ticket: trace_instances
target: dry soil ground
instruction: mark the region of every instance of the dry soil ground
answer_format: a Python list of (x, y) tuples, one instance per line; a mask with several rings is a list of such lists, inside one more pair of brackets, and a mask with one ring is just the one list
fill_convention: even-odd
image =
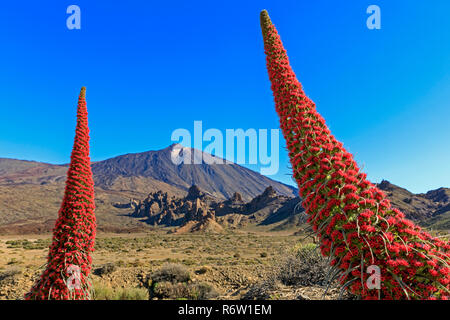
[[(207, 282), (215, 287), (220, 294), (218, 298), (237, 299), (253, 284), (263, 280), (282, 256), (299, 242), (300, 237), (285, 233), (243, 232), (220, 234), (198, 234), (178, 235), (168, 234), (163, 231), (152, 231), (151, 233), (133, 234), (98, 234), (96, 242), (96, 250), (93, 254), (94, 269), (108, 263), (115, 264), (115, 270), (106, 274), (92, 276), (94, 283), (98, 286), (114, 288), (143, 288), (149, 275), (166, 263), (181, 263), (189, 269), (195, 280)], [(29, 235), (25, 236), (0, 236), (0, 299), (21, 299), (45, 264), (51, 235)], [(306, 289), (298, 288), (296, 292), (288, 288), (278, 294), (282, 298), (294, 298)], [(308, 288), (317, 291), (321, 288)]]

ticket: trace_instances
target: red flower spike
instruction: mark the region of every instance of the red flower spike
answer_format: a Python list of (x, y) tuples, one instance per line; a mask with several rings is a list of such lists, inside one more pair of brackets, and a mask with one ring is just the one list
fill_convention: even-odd
[[(264, 9), (261, 13), (261, 22), (268, 72), (274, 97), (276, 110), (280, 118), (280, 124), (289, 152), (294, 178), (296, 179), (306, 212), (311, 217), (307, 220), (320, 238), (322, 254), (332, 255), (332, 265), (340, 269), (342, 282), (347, 284), (346, 289), (364, 299), (382, 298), (380, 299), (446, 299), (450, 297), (449, 273), (450, 255), (449, 244), (433, 237), (423, 231), (411, 221), (404, 219), (404, 214), (391, 206), (384, 193), (366, 179), (366, 175), (361, 172), (352, 155), (346, 151), (330, 132), (323, 119), (317, 112), (314, 103), (307, 97), (290, 66), (288, 57), (275, 27)], [(370, 288), (365, 284), (370, 274), (358, 271), (371, 265), (377, 265), (381, 272), (381, 288), (377, 289)], [(322, 206), (311, 205), (312, 199), (320, 199), (326, 203)], [(321, 208), (325, 208), (328, 214), (319, 214)]]
[(53, 237), (48, 256), (46, 269), (24, 298), (28, 300), (66, 300), (71, 299), (82, 300), (91, 299), (91, 284), (88, 278), (91, 270), (91, 252), (93, 252), (96, 232), (96, 226), (94, 194), (94, 184), (89, 153), (89, 140), (88, 117), (85, 96), (85, 87), (82, 87), (79, 97), (78, 104), (76, 132), (69, 169), (67, 175), (65, 192), (60, 210), (53, 231)]

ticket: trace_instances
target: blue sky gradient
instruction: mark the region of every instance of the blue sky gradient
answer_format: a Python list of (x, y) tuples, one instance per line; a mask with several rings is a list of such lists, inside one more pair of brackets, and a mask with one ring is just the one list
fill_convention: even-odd
[[(73, 142), (76, 100), (81, 86), (86, 86), (91, 134), (91, 154), (94, 161), (122, 154), (160, 149), (171, 144), (171, 133), (178, 128), (193, 130), (193, 120), (202, 120), (204, 128), (231, 129), (243, 128), (268, 129), (279, 128), (266, 68), (259, 19), (260, 9), (267, 9), (281, 36), (295, 72), (334, 134), (355, 157), (374, 183), (385, 178), (416, 193), (450, 185), (450, 18), (450, 0), (436, 0), (432, 2), (406, 0), (340, 1), (172, 1), (168, 3), (148, 1), (44, 1), (5, 2), (0, 11), (0, 66), (2, 75), (0, 79), (0, 156), (57, 163), (68, 163)], [(68, 30), (66, 26), (66, 9), (71, 3), (81, 7), (81, 30)], [(279, 174), (270, 177), (292, 184), (284, 142), (281, 138)], [(368, 30), (366, 9), (371, 3), (381, 7), (381, 30)]]

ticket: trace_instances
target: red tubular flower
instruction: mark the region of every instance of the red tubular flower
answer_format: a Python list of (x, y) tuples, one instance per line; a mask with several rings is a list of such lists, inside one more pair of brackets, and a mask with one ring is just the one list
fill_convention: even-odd
[[(280, 124), (288, 149), (294, 176), (299, 188), (299, 195), (308, 201), (303, 203), (306, 212), (310, 217), (308, 221), (320, 238), (322, 254), (332, 256), (333, 265), (341, 271), (341, 279), (348, 290), (364, 299), (379, 297), (383, 299), (448, 299), (450, 290), (448, 269), (450, 261), (449, 243), (432, 237), (410, 221), (404, 219), (404, 214), (392, 207), (385, 194), (366, 179), (366, 175), (361, 172), (352, 155), (346, 151), (330, 132), (323, 118), (317, 112), (314, 103), (306, 96), (291, 67), (285, 50), (275, 27), (264, 9), (261, 13), (261, 22), (268, 72), (274, 97), (276, 110), (280, 118)], [(381, 288), (377, 289), (368, 288), (365, 283), (370, 275), (365, 272), (351, 272), (371, 265), (377, 265), (381, 272)], [(324, 206), (310, 205), (311, 194), (321, 195), (313, 198), (324, 200)], [(327, 214), (318, 214), (322, 207), (326, 208)], [(408, 266), (414, 266), (414, 271)]]
[(79, 97), (78, 104), (76, 134), (68, 172), (64, 197), (53, 231), (53, 239), (49, 251), (46, 269), (24, 298), (28, 300), (45, 300), (49, 299), (60, 300), (74, 299), (81, 300), (90, 299), (91, 285), (88, 277), (90, 273), (92, 260), (90, 256), (94, 249), (96, 226), (94, 194), (94, 184), (89, 153), (89, 135), (87, 111), (85, 96), (85, 87), (82, 87)]

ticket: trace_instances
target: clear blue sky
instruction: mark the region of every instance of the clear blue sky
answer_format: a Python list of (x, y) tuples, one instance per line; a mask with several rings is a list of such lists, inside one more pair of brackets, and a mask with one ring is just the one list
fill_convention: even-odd
[[(11, 1), (2, 4), (0, 11), (0, 97), (0, 156), (58, 163), (68, 162), (73, 141), (76, 100), (81, 86), (86, 85), (91, 131), (92, 160), (100, 160), (120, 154), (164, 148), (171, 143), (171, 132), (177, 128), (193, 129), (193, 120), (202, 120), (204, 128), (267, 128), (278, 128), (278, 123), (266, 70), (259, 20), (259, 10), (267, 8), (281, 35), (295, 72), (333, 132), (356, 157), (374, 183), (385, 178), (416, 193), (450, 185), (450, 1), (377, 0), (333, 1), (169, 1), (47, 1)], [(68, 30), (66, 26), (66, 7), (75, 3), (81, 7), (81, 30)], [(366, 9), (372, 3), (381, 7), (382, 30), (368, 30)], [(281, 170), (276, 179), (290, 183), (287, 155), (281, 148)]]

